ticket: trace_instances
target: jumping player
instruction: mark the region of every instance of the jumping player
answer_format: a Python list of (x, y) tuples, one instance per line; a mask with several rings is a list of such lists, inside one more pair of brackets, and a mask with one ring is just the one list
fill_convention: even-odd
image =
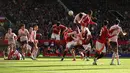
[(78, 13), (75, 17), (73, 22), (76, 23), (80, 24), (80, 22), (81, 18), (85, 16), (87, 14), (83, 12), (79, 12), (81, 13)]
[[(93, 24), (97, 25), (97, 23), (93, 22), (92, 19), (97, 19), (92, 16), (93, 14), (94, 13), (90, 10), (89, 12), (88, 10), (88, 14), (82, 13), (80, 13), (75, 16), (74, 23), (77, 23), (81, 25), (81, 30), (82, 32), (86, 31), (87, 28), (87, 31), (91, 33), (89, 29), (88, 28), (88, 27), (91, 23), (93, 26)], [(92, 38), (90, 41), (90, 44), (92, 47), (93, 48)]]
[(81, 25), (81, 31), (84, 31), (84, 28), (89, 26), (89, 24), (98, 24), (92, 21), (93, 17), (92, 16), (93, 12), (91, 10), (87, 12), (89, 13), (88, 14), (82, 13), (82, 12), (76, 15), (74, 21), (74, 23), (77, 23)]

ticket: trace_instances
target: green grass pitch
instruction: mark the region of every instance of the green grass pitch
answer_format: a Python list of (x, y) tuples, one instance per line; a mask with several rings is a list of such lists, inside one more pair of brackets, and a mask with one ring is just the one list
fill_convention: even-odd
[(53, 58), (47, 57), (49, 58), (37, 58), (39, 59), (34, 61), (29, 58), (26, 58), (26, 60), (17, 61), (15, 60), (9, 61), (11, 60), (3, 60), (3, 58), (0, 58), (0, 73), (130, 73), (130, 59), (128, 58), (122, 58), (120, 59), (121, 63), (121, 65), (109, 65), (111, 60), (110, 58), (105, 58), (101, 59), (98, 61), (98, 65), (96, 66), (94, 66), (92, 65), (93, 59), (90, 59), (90, 61), (84, 61), (79, 58), (78, 57), (76, 61), (72, 61), (72, 58), (65, 58), (65, 60), (64, 61), (60, 61), (60, 58)]

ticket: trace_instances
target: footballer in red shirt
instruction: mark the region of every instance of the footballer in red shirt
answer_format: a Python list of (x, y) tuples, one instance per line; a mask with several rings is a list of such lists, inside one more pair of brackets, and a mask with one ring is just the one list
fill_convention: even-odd
[(77, 60), (75, 58), (75, 52), (73, 47), (77, 45), (77, 43), (78, 42), (74, 41), (73, 35), (75, 35), (77, 33), (70, 28), (68, 28), (64, 33), (64, 39), (66, 43), (66, 49), (64, 51), (63, 56), (61, 60), (62, 62), (64, 59), (65, 55), (66, 55), (68, 50), (71, 50), (74, 58), (73, 57), (73, 61)]
[(106, 51), (106, 46), (105, 45), (107, 42), (107, 38), (110, 38), (116, 35), (111, 35), (111, 37), (107, 28), (108, 22), (109, 21), (104, 21), (103, 27), (101, 29), (100, 33), (99, 38), (96, 42), (96, 50), (95, 48), (96, 52), (94, 60), (93, 65), (97, 65), (97, 60), (101, 58), (105, 55)]
[(59, 22), (58, 21), (56, 25), (55, 23), (52, 27), (52, 32), (51, 39), (55, 41), (54, 42), (56, 48), (56, 52), (59, 57), (60, 55), (60, 49), (61, 51), (60, 47), (60, 43), (59, 45), (60, 40), (60, 36), (67, 28), (67, 27), (63, 25)]
[(52, 32), (51, 39), (58, 40), (60, 40), (60, 36), (61, 32), (62, 31), (66, 30), (66, 26), (63, 25), (59, 22), (58, 21), (56, 25), (55, 23), (52, 27), (53, 32), (52, 30)]
[(96, 18), (92, 17), (93, 12), (91, 10), (87, 12), (89, 13), (88, 14), (82, 13), (82, 12), (76, 15), (74, 21), (74, 23), (77, 23), (81, 25), (81, 29), (83, 32), (86, 27), (87, 29), (90, 24), (94, 25), (92, 24), (98, 24), (94, 22), (91, 20)]

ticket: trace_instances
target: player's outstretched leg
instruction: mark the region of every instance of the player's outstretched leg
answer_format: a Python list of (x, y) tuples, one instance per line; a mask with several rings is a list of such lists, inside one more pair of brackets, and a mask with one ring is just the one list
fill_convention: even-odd
[(76, 50), (72, 49), (73, 60), (71, 61), (76, 61), (75, 52), (75, 51)]
[(97, 58), (99, 55), (96, 51), (94, 58), (94, 60), (93, 65), (97, 65)]
[(90, 51), (87, 51), (86, 61), (89, 61)]
[(101, 58), (105, 55), (102, 51), (99, 55), (99, 53), (96, 53), (94, 60), (93, 65), (97, 65), (97, 60)]
[(121, 65), (120, 64), (118, 52), (115, 54), (117, 61), (117, 65)]
[(63, 57), (62, 55), (61, 61), (63, 61), (65, 56), (66, 56), (67, 52), (67, 50), (64, 50)]

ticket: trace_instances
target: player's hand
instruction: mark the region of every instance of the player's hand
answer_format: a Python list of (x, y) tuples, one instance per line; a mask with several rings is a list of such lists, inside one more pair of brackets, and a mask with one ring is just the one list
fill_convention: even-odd
[(123, 33), (124, 37), (127, 33), (125, 32)]

